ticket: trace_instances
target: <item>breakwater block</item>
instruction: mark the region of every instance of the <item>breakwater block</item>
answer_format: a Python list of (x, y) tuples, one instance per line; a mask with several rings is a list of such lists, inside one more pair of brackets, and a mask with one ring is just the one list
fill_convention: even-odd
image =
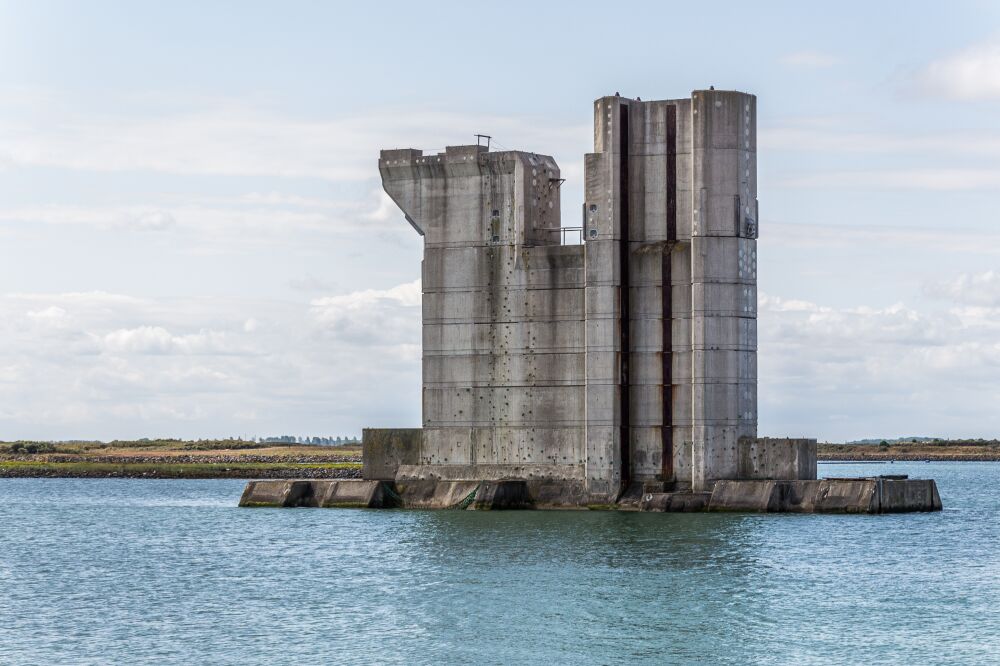
[(391, 482), (372, 480), (313, 480), (258, 480), (248, 482), (240, 499), (239, 507), (284, 507), (393, 508), (400, 503)]
[(655, 492), (644, 494), (639, 503), (639, 511), (662, 512), (697, 512), (706, 510), (712, 493)]
[(525, 480), (471, 481), (450, 481), (430, 479), (414, 479), (397, 482), (397, 490), (402, 499), (404, 507), (418, 509), (510, 510), (535, 508)]
[(384, 481), (347, 480), (325, 480), (314, 482), (315, 506), (326, 508), (393, 508), (398, 506), (398, 496), (392, 489), (391, 484)]
[(859, 513), (870, 514), (933, 511), (942, 510), (941, 502), (934, 480), (872, 478), (837, 478), (814, 480), (721, 480), (716, 482), (707, 507), (709, 511), (820, 513)]
[(292, 507), (301, 506), (304, 498), (312, 494), (310, 481), (280, 480), (262, 480), (248, 482), (240, 499), (239, 506), (244, 507)]

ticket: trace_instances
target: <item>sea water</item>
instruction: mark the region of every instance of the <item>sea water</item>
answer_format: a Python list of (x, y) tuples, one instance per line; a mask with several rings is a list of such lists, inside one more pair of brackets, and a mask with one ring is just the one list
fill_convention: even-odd
[(595, 511), (504, 512), (237, 508), (242, 480), (0, 479), (0, 664), (97, 664), (560, 663), (797, 664), (828, 663), (1000, 663), (1000, 463), (897, 463), (893, 465), (820, 465), (821, 477), (897, 473), (936, 478), (945, 509), (939, 513), (872, 516), (716, 514), (644, 514)]

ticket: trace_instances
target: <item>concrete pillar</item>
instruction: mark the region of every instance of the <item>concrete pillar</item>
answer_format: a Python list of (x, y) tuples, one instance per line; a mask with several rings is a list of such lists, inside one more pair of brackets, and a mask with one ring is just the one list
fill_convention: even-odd
[(741, 437), (756, 438), (756, 241), (757, 233), (755, 96), (737, 92), (702, 90), (693, 93), (693, 191), (692, 260), (692, 415), (693, 419), (692, 484), (695, 490), (709, 489), (715, 480), (738, 478), (738, 442)]
[(552, 157), (517, 151), (491, 152), (480, 146), (454, 146), (435, 156), (411, 149), (382, 151), (379, 164), (384, 188), (425, 240), (422, 269), (423, 341), (423, 429), (419, 460), (413, 474), (445, 479), (495, 479), (515, 477), (547, 479), (583, 484), (585, 414), (583, 247), (560, 245), (560, 171)]

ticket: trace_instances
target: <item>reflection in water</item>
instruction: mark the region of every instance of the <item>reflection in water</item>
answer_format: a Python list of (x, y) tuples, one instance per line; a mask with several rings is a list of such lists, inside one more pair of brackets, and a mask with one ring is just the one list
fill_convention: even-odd
[[(1000, 603), (998, 501), (992, 491), (1000, 464), (894, 465), (892, 471), (937, 477), (945, 505), (944, 513), (872, 517), (852, 516), (689, 514), (624, 514), (608, 512), (444, 512), (236, 509), (240, 481), (178, 481), (22, 479), (0, 481), (0, 663), (91, 662), (219, 663), (376, 662), (733, 663), (896, 662), (973, 663), (1000, 659), (990, 637), (1000, 630), (993, 609)], [(869, 466), (856, 470), (837, 467), (837, 475), (879, 473)]]

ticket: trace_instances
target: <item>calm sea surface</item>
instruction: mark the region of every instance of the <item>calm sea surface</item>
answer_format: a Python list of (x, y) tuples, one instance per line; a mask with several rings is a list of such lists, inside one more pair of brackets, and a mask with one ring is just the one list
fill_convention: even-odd
[(891, 465), (820, 465), (821, 477), (900, 472), (937, 479), (945, 508), (943, 513), (884, 516), (622, 514), (603, 512), (500, 512), (237, 509), (243, 481), (0, 479), (0, 664), (188, 664), (463, 663), (928, 663), (1000, 663), (1000, 463), (898, 463)]

